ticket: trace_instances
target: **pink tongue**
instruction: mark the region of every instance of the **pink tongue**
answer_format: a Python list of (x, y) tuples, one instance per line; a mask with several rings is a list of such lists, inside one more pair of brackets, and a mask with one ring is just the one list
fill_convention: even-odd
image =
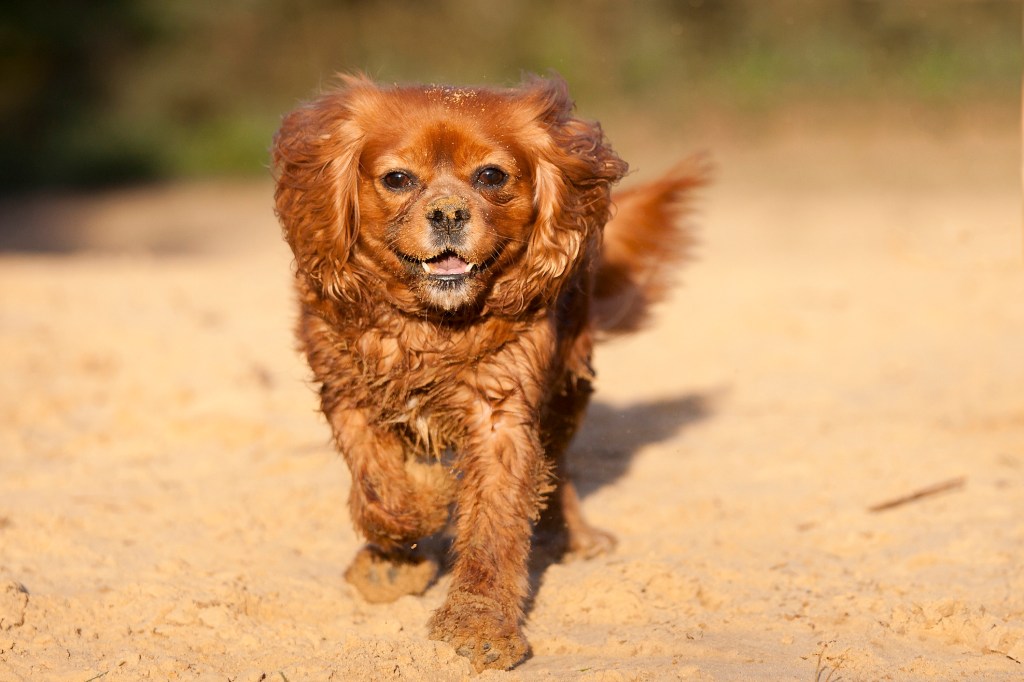
[(461, 274), (467, 272), (468, 263), (459, 257), (453, 254), (445, 257), (437, 261), (429, 263), (431, 273), (436, 274)]

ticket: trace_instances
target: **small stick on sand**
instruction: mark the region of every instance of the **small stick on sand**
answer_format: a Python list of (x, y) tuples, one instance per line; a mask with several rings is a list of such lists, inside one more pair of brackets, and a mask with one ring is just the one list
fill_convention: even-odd
[(931, 496), (961, 488), (965, 485), (966, 479), (965, 475), (932, 485), (918, 490), (903, 496), (871, 506), (868, 510), (875, 513), (888, 510)]

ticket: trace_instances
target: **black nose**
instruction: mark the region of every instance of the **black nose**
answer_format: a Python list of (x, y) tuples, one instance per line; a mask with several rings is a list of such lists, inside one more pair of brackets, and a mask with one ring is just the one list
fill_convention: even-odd
[(427, 218), (434, 230), (449, 235), (453, 235), (462, 231), (470, 219), (470, 212), (461, 201), (441, 200), (431, 204), (427, 210)]

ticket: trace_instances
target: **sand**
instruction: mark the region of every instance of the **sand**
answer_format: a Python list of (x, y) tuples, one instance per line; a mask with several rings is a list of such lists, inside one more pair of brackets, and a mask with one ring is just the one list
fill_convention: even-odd
[[(647, 332), (599, 349), (599, 393), (572, 455), (589, 519), (619, 536), (615, 554), (552, 567), (536, 577), (536, 595), (526, 628), (534, 654), (514, 672), (484, 672), (479, 680), (1024, 680), (1024, 304), (1018, 147), (1014, 130), (981, 134), (959, 132), (793, 135), (713, 145), (719, 176), (701, 203), (702, 246), (680, 289)], [(367, 605), (341, 577), (360, 544), (346, 517), (347, 470), (332, 452), (306, 367), (293, 348), (289, 257), (270, 211), (270, 184), (218, 182), (123, 190), (88, 196), (48, 196), (1, 206), (7, 252), (0, 255), (0, 680), (238, 680), (462, 680), (472, 677), (468, 662), (426, 636), (426, 619), (442, 600), (448, 580), (389, 605)], [(637, 178), (666, 166), (671, 150), (643, 149)], [(912, 493), (946, 482), (949, 489), (910, 500)]]

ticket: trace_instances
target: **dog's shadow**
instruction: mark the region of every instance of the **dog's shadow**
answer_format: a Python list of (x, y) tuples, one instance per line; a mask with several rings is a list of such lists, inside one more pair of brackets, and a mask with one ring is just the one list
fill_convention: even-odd
[[(590, 405), (586, 417), (567, 454), (567, 462), (570, 475), (579, 495), (584, 498), (601, 488), (615, 483), (627, 473), (636, 455), (646, 446), (661, 442), (676, 436), (687, 427), (708, 418), (713, 414), (721, 391), (709, 391), (623, 406), (616, 406), (598, 401)], [(530, 590), (525, 609), (528, 614), (531, 610), (544, 574), (551, 565), (562, 560), (561, 554), (536, 547), (530, 558)]]
[(584, 497), (620, 479), (628, 470), (636, 454), (645, 446), (663, 441), (676, 435), (687, 427), (709, 417), (713, 413), (716, 392), (684, 394), (680, 396), (623, 406), (616, 406), (599, 401), (591, 404), (582, 425), (567, 454), (567, 462), (571, 477), (580, 496)]

